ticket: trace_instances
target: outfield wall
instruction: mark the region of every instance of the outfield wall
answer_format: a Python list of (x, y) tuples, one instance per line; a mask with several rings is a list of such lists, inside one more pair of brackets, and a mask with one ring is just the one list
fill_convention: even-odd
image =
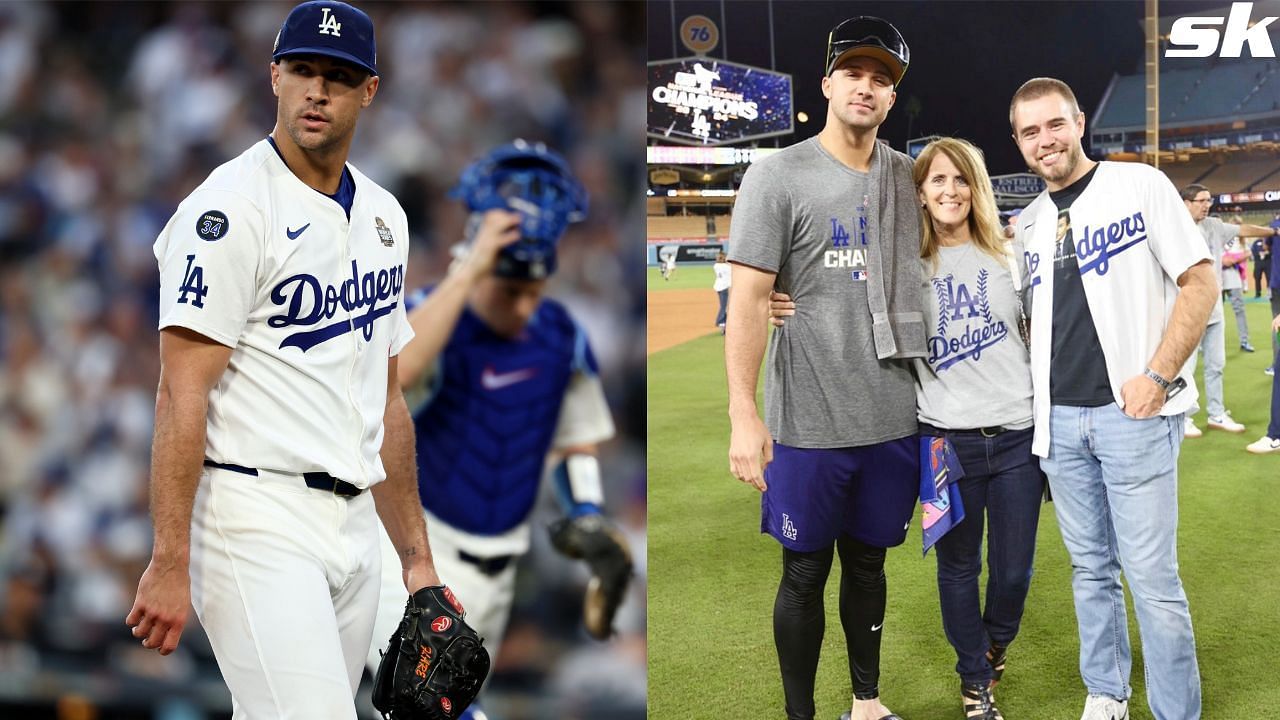
[(717, 254), (727, 248), (727, 242), (722, 241), (718, 238), (680, 238), (678, 239), (649, 239), (647, 246), (647, 265), (656, 267), (659, 263), (659, 255), (665, 256), (671, 252), (675, 252), (677, 264), (689, 263), (693, 264), (714, 263)]

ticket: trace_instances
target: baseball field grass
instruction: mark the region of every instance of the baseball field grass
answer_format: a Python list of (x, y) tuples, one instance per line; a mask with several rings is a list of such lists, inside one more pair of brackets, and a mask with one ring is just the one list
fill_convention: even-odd
[[(759, 493), (730, 477), (727, 468), (728, 431), (722, 337), (709, 327), (710, 334), (649, 356), (649, 718), (665, 720), (779, 720), (785, 716), (772, 634), (772, 608), (781, 566), (778, 544), (759, 533)], [(1227, 313), (1226, 403), (1248, 430), (1239, 436), (1213, 430), (1183, 444), (1180, 465), (1179, 561), (1195, 624), (1206, 720), (1279, 718), (1280, 585), (1274, 567), (1280, 555), (1280, 525), (1266, 513), (1268, 499), (1280, 484), (1280, 456), (1253, 456), (1243, 447), (1266, 432), (1271, 382), (1266, 375), (1269, 314), (1264, 300), (1247, 304), (1257, 354), (1240, 353), (1232, 315)], [(1070, 566), (1050, 504), (1042, 507), (1034, 577), (1021, 632), (1009, 653), (1008, 669), (996, 694), (1003, 714), (1011, 720), (1077, 720), (1085, 694), (1077, 669), (1078, 642), (1070, 588)], [(918, 518), (904, 546), (889, 551), (889, 606), (884, 628), (881, 689), (885, 704), (907, 720), (961, 718), (954, 653), (942, 634), (933, 555), (921, 558)], [(826, 592), (827, 627), (815, 692), (819, 720), (834, 720), (851, 703), (847, 658), (837, 612), (838, 559)], [(1135, 650), (1130, 718), (1149, 720), (1138, 628), (1130, 607), (1130, 633)], [(682, 267), (669, 285), (651, 269), (651, 292), (689, 281), (689, 287), (710, 287), (710, 268)], [(1204, 428), (1204, 410), (1195, 419)]]

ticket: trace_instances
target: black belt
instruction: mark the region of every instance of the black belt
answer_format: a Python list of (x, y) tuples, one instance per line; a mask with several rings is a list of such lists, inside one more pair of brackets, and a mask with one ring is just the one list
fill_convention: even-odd
[(510, 563), (514, 559), (515, 555), (508, 555), (485, 558), (479, 557), (459, 549), (459, 559), (474, 566), (483, 574), (492, 576), (501, 573)]
[(953, 435), (979, 435), (990, 438), (1012, 430), (1002, 426), (995, 426), (979, 428), (965, 429), (948, 429), (940, 428), (924, 423), (919, 423), (919, 430), (920, 434), (942, 437)]
[[(352, 484), (336, 478), (324, 472), (304, 472), (302, 476), (306, 485), (311, 488), (329, 492), (342, 497), (354, 497), (359, 495), (364, 491)], [(207, 467), (223, 469), (256, 477), (259, 473), (258, 469), (227, 463), (219, 463), (205, 458), (203, 465)]]

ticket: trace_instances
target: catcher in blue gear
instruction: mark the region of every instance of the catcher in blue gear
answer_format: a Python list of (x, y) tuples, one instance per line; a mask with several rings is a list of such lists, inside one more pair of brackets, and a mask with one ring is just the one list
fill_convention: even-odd
[[(455, 259), (446, 278), (411, 295), (407, 302), (416, 336), (400, 355), (399, 376), (416, 423), (420, 497), (431, 533), (433, 556), (442, 575), (467, 609), (467, 620), (485, 639), (485, 645), (496, 658), (514, 597), (516, 560), (530, 548), (530, 516), (544, 476), (551, 475), (566, 515), (550, 527), (552, 543), (564, 555), (585, 561), (591, 575), (584, 603), (584, 626), (595, 639), (607, 639), (633, 570), (627, 542), (602, 513), (604, 501), (596, 446), (615, 434), (590, 342), (562, 304), (543, 297), (548, 277), (556, 271), (558, 243), (569, 225), (586, 217), (587, 194), (562, 157), (540, 144), (519, 141), (496, 148), (466, 168), (451, 194), (470, 210), (464, 241), (455, 248)], [(388, 574), (374, 637), (383, 637), (400, 614)]]

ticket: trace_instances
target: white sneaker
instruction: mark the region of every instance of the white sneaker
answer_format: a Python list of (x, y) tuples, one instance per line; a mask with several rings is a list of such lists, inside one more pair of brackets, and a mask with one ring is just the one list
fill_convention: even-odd
[(1198, 438), (1203, 435), (1203, 431), (1196, 426), (1190, 417), (1186, 417), (1184, 424), (1184, 438)]
[(1234, 433), (1241, 433), (1245, 431), (1245, 426), (1237, 422), (1232, 419), (1229, 412), (1225, 412), (1219, 416), (1210, 416), (1208, 419), (1208, 427), (1222, 430)]
[(1119, 701), (1106, 696), (1090, 695), (1087, 698), (1081, 720), (1128, 720), (1127, 701)]
[(1269, 367), (1264, 370), (1264, 374), (1268, 376), (1274, 376), (1274, 367)]
[(1271, 438), (1267, 436), (1264, 436), (1253, 443), (1249, 444), (1246, 448), (1248, 452), (1256, 454), (1263, 454), (1280, 453), (1280, 439)]

